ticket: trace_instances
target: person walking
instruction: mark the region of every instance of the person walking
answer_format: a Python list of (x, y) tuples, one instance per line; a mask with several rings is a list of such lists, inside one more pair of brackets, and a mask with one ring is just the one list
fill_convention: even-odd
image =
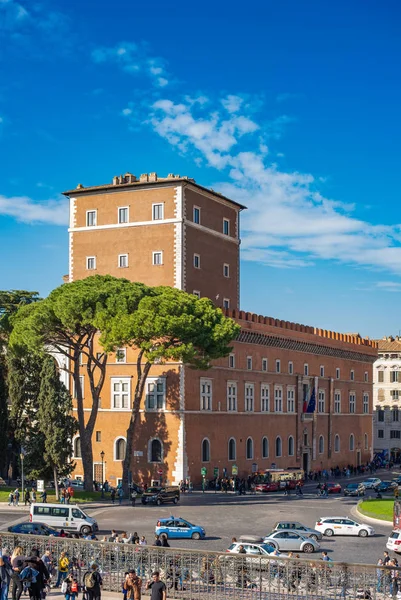
[(46, 503), (47, 501), (47, 493), (45, 490), (41, 493), (40, 498), (42, 502), (42, 503)]
[(116, 491), (115, 488), (112, 488), (110, 494), (112, 504), (115, 504)]
[(30, 502), (29, 491), (26, 489), (24, 493), (24, 502), (25, 506), (26, 506), (31, 503)]
[(97, 563), (92, 563), (89, 570), (84, 574), (84, 588), (87, 594), (87, 600), (100, 600), (101, 596), (101, 590), (103, 582), (101, 576), (99, 572)]
[(123, 495), (124, 497), (124, 492), (122, 486), (120, 485), (117, 490), (118, 500), (119, 498), (119, 505), (122, 505)]
[(10, 562), (13, 570), (12, 581), (12, 600), (20, 600), (22, 593), (23, 589), (23, 585), (19, 575), (23, 569), (23, 566), (25, 561), (25, 557), (23, 554), (23, 548), (20, 546), (16, 546), (11, 556)]
[(13, 570), (10, 562), (8, 556), (4, 555), (0, 555), (0, 600), (7, 600), (10, 583), (13, 575)]
[(16, 506), (20, 505), (19, 504), (20, 493), (18, 488), (16, 488), (14, 492), (14, 505)]
[(398, 485), (397, 485), (394, 490), (394, 499), (397, 500), (398, 500), (399, 496), (399, 490)]
[(53, 569), (53, 562), (50, 550), (46, 550), (41, 559), (45, 566), (49, 574), (49, 579), (50, 581), (52, 575)]
[(65, 552), (63, 551), (62, 551), (59, 558), (58, 563), (58, 575), (56, 585), (58, 588), (67, 576), (69, 565), (69, 560)]
[(154, 571), (152, 574), (152, 580), (149, 580), (146, 584), (146, 589), (151, 589), (151, 600), (166, 600), (166, 586), (164, 582), (160, 580), (160, 575), (159, 571)]
[(138, 577), (135, 570), (131, 569), (126, 576), (123, 587), (124, 591), (126, 592), (125, 597), (128, 600), (141, 600), (142, 578)]
[(14, 494), (11, 490), (9, 494), (9, 499), (8, 506), (10, 506), (14, 504)]

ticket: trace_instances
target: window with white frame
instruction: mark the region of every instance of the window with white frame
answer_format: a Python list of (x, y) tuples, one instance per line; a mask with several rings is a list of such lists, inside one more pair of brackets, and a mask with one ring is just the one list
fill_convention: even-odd
[(338, 434), (335, 435), (334, 446), (334, 451), (336, 452), (340, 452), (340, 438)]
[(201, 450), (202, 462), (209, 462), (210, 460), (210, 442), (206, 437), (202, 442), (201, 446)]
[(194, 268), (200, 269), (200, 255), (198, 254), (194, 254), (193, 257), (193, 264)]
[(246, 445), (246, 459), (251, 460), (249, 459), (253, 459), (254, 455), (253, 446), (253, 441), (251, 437), (250, 436), (247, 440)]
[(111, 393), (112, 397), (111, 408), (114, 409), (120, 409), (125, 410), (130, 408), (130, 394), (131, 378), (111, 378)]
[(320, 377), (324, 377), (324, 367), (322, 364), (320, 367)]
[(230, 233), (230, 220), (228, 219), (223, 219), (223, 234), (225, 235), (229, 235)]
[(260, 407), (261, 412), (269, 412), (269, 385), (267, 384), (263, 384), (262, 382), (261, 386), (261, 390), (260, 394), (261, 398), (261, 409)]
[(73, 457), (76, 458), (82, 458), (81, 443), (80, 437), (78, 436), (74, 439), (73, 444)]
[(399, 412), (398, 408), (395, 408), (391, 410), (392, 415), (392, 421), (394, 422), (398, 422), (399, 420)]
[(319, 437), (319, 441), (318, 448), (319, 454), (325, 453), (324, 452), (324, 438), (321, 434)]
[(125, 347), (121, 347), (116, 350), (116, 362), (119, 363), (126, 363), (126, 349)]
[(356, 397), (354, 392), (351, 392), (349, 395), (349, 413), (355, 413), (356, 409)]
[(235, 354), (233, 353), (229, 355), (229, 368), (235, 368)]
[(199, 207), (195, 206), (193, 208), (193, 222), (196, 224), (200, 224), (200, 214), (201, 210)]
[(353, 381), (355, 380), (355, 375), (354, 370), (351, 370), (350, 373), (350, 380)]
[(278, 436), (276, 437), (275, 446), (275, 453), (276, 457), (281, 457), (282, 455), (282, 441), (280, 436)]
[(166, 379), (163, 377), (155, 378), (147, 378), (146, 383), (146, 411), (153, 411), (164, 410), (166, 402)]
[(364, 373), (364, 382), (368, 382), (369, 378), (368, 380), (368, 373), (366, 370)]
[(252, 370), (252, 358), (251, 356), (247, 356), (247, 370)]
[(355, 444), (354, 440), (354, 436), (351, 432), (349, 439), (349, 450), (352, 451), (354, 450), (354, 446)]
[(274, 391), (274, 411), (278, 413), (279, 413), (283, 412), (282, 391), (282, 387), (280, 386), (275, 386)]
[(246, 383), (245, 386), (245, 411), (248, 412), (253, 412), (254, 410), (254, 384), (252, 383)]
[(291, 376), (293, 373), (293, 362), (291, 361), (289, 362), (288, 363), (288, 372)]
[(365, 392), (363, 394), (363, 412), (364, 414), (368, 414), (369, 412), (369, 394)]
[(235, 438), (230, 438), (228, 444), (228, 460), (232, 461), (235, 460), (236, 460), (236, 442)]
[(390, 395), (393, 401), (394, 400), (398, 400), (399, 398), (399, 390), (390, 390)]
[(377, 374), (378, 376), (378, 381), (379, 383), (383, 383), (384, 381), (384, 371), (382, 370), (378, 370)]
[(201, 295), (199, 290), (193, 290), (193, 295), (195, 295), (199, 300), (201, 296)]
[(223, 269), (223, 275), (225, 278), (229, 278), (229, 273), (230, 267), (229, 269), (229, 264), (225, 263), (224, 262)]
[(86, 226), (91, 227), (96, 226), (97, 224), (97, 210), (90, 210), (86, 212)]
[(336, 379), (340, 379), (340, 368), (336, 368)]
[(121, 268), (127, 268), (128, 266), (128, 254), (120, 254), (118, 257), (118, 267)]
[(307, 363), (305, 363), (304, 366), (304, 376), (308, 376), (309, 374), (309, 367)]
[(390, 382), (393, 383), (398, 382), (400, 381), (399, 372), (400, 371), (394, 370), (392, 371), (390, 371)]
[(337, 414), (341, 413), (341, 392), (339, 391), (335, 391), (334, 396), (334, 413), (338, 413)]
[(212, 410), (212, 379), (201, 378), (200, 383), (200, 409), (207, 411)]
[(155, 266), (159, 266), (163, 264), (163, 252), (161, 251), (153, 251), (152, 254), (152, 264)]
[(288, 456), (293, 456), (294, 454), (294, 440), (293, 436), (289, 436), (288, 441)]
[(129, 219), (129, 208), (127, 207), (119, 207), (118, 210), (118, 223), (128, 223)]
[(378, 429), (378, 438), (380, 439), (384, 439), (384, 430), (382, 429)]
[[(82, 398), (84, 398), (84, 376), (80, 374), (79, 379), (81, 390)], [(73, 398), (76, 399), (78, 398), (77, 391), (74, 379), (73, 382)]]
[(267, 358), (263, 358), (262, 361), (262, 371), (267, 372), (268, 370), (268, 360)]
[(296, 412), (295, 411), (295, 391), (294, 387), (287, 387), (287, 412), (292, 413)]
[(120, 437), (115, 440), (114, 447), (114, 460), (119, 461), (121, 461), (125, 459), (126, 449), (126, 440), (124, 437)]
[(155, 203), (157, 204), (152, 204), (152, 220), (163, 220), (164, 216), (164, 204), (162, 203)]
[(86, 257), (86, 266), (87, 270), (95, 270), (96, 268), (96, 257), (94, 256), (89, 256), (91, 257)]
[(269, 456), (269, 444), (268, 439), (265, 435), (262, 439), (262, 458), (268, 458)]
[(161, 441), (157, 438), (154, 438), (148, 441), (148, 462), (157, 463), (161, 463), (163, 460), (163, 446)]
[(237, 384), (236, 382), (228, 381), (227, 384), (227, 410), (230, 411), (236, 411), (237, 409)]
[(281, 368), (281, 364), (279, 359), (276, 359), (276, 373), (280, 373)]
[(223, 308), (228, 309), (230, 308), (230, 300), (228, 298), (224, 298), (223, 301)]
[(323, 390), (319, 390), (318, 395), (318, 412), (320, 413), (324, 413), (325, 411), (325, 391)]

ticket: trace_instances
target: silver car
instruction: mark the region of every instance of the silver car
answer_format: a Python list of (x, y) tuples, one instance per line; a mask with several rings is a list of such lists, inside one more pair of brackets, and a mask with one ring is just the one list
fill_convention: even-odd
[(281, 551), (300, 551), (306, 553), (312, 553), (318, 551), (320, 548), (320, 544), (312, 538), (308, 538), (296, 531), (289, 529), (291, 530), (280, 530), (274, 531), (264, 538), (263, 542), (272, 546)]
[(296, 531), (305, 537), (313, 539), (317, 541), (323, 539), (323, 534), (315, 529), (308, 527), (304, 525), (299, 522), (291, 521), (280, 521), (275, 523), (274, 527), (274, 531), (283, 530), (292, 530)]

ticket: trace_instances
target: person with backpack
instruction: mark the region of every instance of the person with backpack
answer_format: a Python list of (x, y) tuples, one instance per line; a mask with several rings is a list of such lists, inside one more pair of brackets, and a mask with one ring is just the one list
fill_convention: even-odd
[(31, 566), (28, 563), (23, 569), (19, 575), (23, 588), (24, 592), (28, 591), (31, 599), (40, 600), (40, 587), (38, 586), (37, 579), (39, 572)]
[(98, 570), (98, 566), (96, 563), (92, 563), (89, 570), (84, 574), (84, 588), (87, 594), (87, 600), (100, 600), (101, 596), (102, 579), (100, 574)]
[(56, 585), (58, 588), (67, 576), (69, 565), (69, 560), (64, 551), (62, 551), (59, 558), (58, 565), (58, 575)]

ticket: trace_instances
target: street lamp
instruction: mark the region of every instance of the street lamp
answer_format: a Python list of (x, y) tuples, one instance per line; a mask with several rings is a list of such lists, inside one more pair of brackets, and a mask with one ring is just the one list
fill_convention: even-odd
[(21, 467), (21, 477), (22, 495), (22, 501), (24, 501), (24, 453), (22, 452), (20, 453)]
[(102, 481), (101, 494), (101, 498), (104, 499), (104, 457), (105, 455), (104, 451), (101, 451), (100, 456), (101, 456), (102, 474)]

